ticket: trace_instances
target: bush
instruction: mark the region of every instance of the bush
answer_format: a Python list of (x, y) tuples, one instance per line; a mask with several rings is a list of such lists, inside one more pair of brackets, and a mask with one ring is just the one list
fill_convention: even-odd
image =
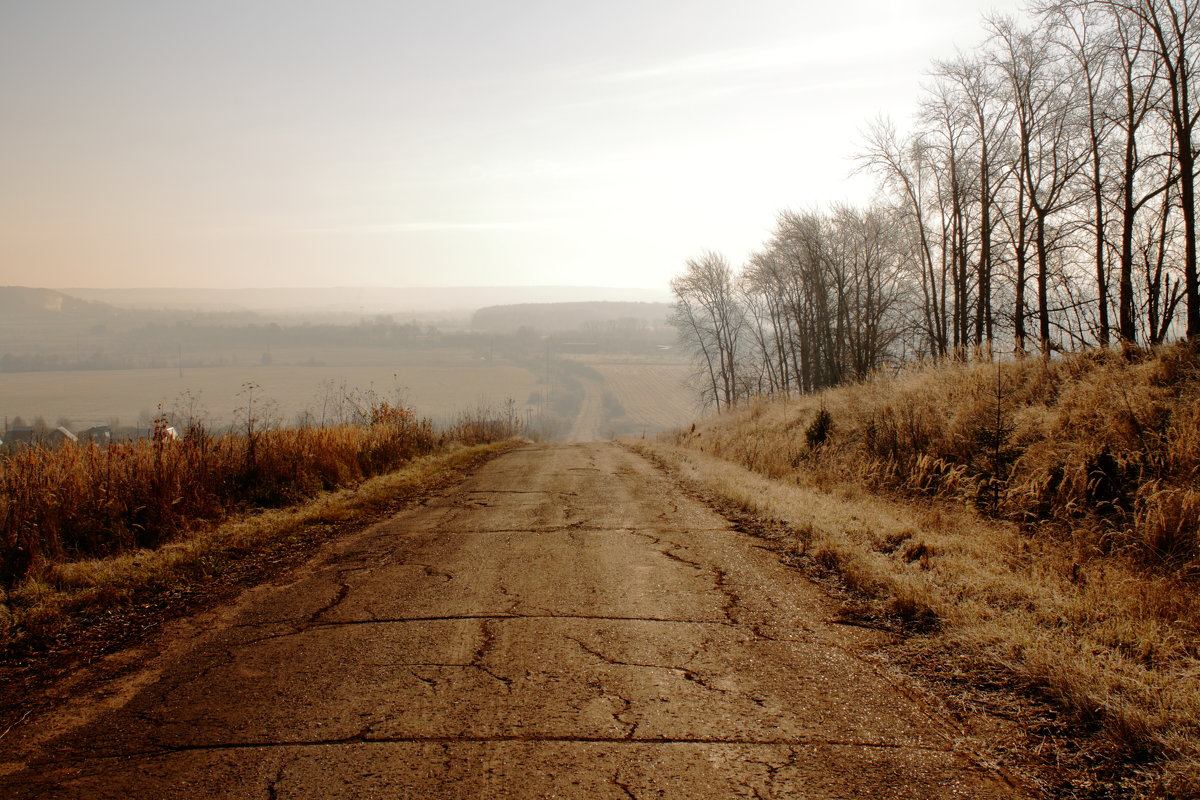
[(832, 416), (828, 410), (822, 406), (806, 430), (805, 434), (807, 443), (810, 449), (814, 449), (822, 445), (826, 442), (833, 431), (834, 425)]

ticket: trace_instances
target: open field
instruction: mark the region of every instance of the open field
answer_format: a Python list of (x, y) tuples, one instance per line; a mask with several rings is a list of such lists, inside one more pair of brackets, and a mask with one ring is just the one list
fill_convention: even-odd
[(575, 357), (590, 367), (604, 378), (604, 391), (610, 393), (624, 410), (624, 414), (610, 421), (620, 424), (629, 432), (659, 432), (674, 427), (688, 424), (699, 416), (694, 392), (685, 383), (692, 369), (688, 364), (625, 358), (619, 360), (602, 356)]
[(165, 411), (188, 403), (180, 398), (189, 393), (197, 399), (199, 415), (215, 426), (228, 425), (238, 418), (237, 409), (246, 407), (244, 388), (247, 383), (257, 384), (255, 404), (267, 400), (275, 402), (274, 416), (286, 424), (308, 408), (319, 421), (328, 394), (342, 396), (342, 389), (374, 390), (394, 402), (397, 393), (419, 414), (440, 422), (454, 417), (458, 411), (484, 404), (498, 404), (509, 398), (521, 406), (535, 388), (535, 376), (519, 366), (464, 361), (438, 364), (427, 363), (405, 364), (284, 366), (245, 365), (222, 367), (184, 368), (181, 378), (178, 368), (132, 370), (7, 373), (0, 375), (0, 415), (22, 416), (27, 422), (39, 414), (51, 423), (64, 416), (77, 428), (106, 423), (115, 417), (128, 426), (155, 414), (160, 403)]

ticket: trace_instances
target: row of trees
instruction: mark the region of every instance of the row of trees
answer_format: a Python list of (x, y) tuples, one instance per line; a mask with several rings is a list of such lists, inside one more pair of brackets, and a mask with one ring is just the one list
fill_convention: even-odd
[(752, 393), (818, 389), (911, 356), (937, 359), (978, 352), (1042, 353), (1119, 342), (1157, 344), (1176, 336), (1200, 337), (1200, 291), (1197, 284), (1194, 129), (1200, 116), (1200, 0), (1044, 0), (1031, 8), (1028, 24), (1001, 15), (984, 19), (987, 37), (980, 49), (935, 63), (911, 132), (901, 134), (886, 120), (868, 126), (860, 167), (879, 177), (881, 194), (871, 209), (835, 208), (830, 213), (781, 214), (771, 240), (736, 273), (718, 253), (691, 260), (672, 286), (677, 298), (675, 323), (702, 363), (706, 398), (719, 407)]

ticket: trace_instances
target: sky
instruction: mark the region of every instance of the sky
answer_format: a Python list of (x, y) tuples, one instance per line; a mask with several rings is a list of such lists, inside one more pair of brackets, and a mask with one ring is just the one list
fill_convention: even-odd
[(983, 12), (1018, 13), (1013, 0), (656, 0), (522, 0), (208, 0), (197, 2), (106, 0), (0, 0), (0, 283), (50, 287), (250, 287), (548, 285), (664, 288), (689, 257), (715, 249), (737, 266), (764, 243), (779, 210), (870, 200), (874, 180), (852, 173), (866, 123), (883, 114), (906, 127), (932, 61), (978, 45)]

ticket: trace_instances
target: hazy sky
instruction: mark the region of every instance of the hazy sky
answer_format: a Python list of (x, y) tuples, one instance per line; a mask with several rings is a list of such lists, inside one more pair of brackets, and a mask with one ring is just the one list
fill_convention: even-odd
[(867, 198), (871, 181), (848, 176), (865, 122), (883, 112), (906, 124), (930, 61), (979, 42), (983, 10), (1015, 11), (1020, 3), (1001, 0), (720, 0), (588, 0), (340, 0), (145, 0), (0, 0), (0, 284), (52, 286), (600, 285), (662, 287), (687, 258), (707, 248), (723, 251), (737, 264), (767, 237), (777, 209)]

